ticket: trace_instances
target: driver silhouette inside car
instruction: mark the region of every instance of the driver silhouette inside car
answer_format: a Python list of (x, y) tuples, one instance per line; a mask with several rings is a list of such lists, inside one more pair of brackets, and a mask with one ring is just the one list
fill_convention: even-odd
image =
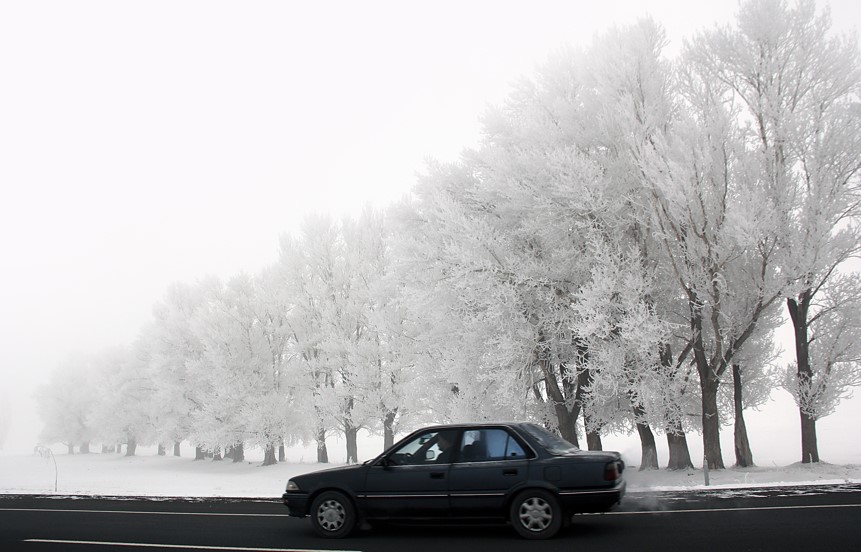
[(442, 432), (437, 435), (437, 446), (441, 452), (434, 458), (434, 463), (450, 463), (452, 452), (454, 447), (452, 445), (454, 435), (448, 432)]

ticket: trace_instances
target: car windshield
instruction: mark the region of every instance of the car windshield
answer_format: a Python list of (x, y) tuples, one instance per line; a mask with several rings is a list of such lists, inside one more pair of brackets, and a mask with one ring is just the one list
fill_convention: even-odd
[(546, 450), (552, 454), (559, 455), (579, 451), (578, 447), (559, 436), (535, 424), (524, 424), (523, 428), (541, 444)]

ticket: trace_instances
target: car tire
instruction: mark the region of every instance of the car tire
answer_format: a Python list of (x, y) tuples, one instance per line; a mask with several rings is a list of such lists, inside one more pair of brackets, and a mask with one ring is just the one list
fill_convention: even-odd
[(312, 503), (310, 512), (312, 528), (320, 536), (328, 538), (342, 538), (347, 536), (355, 529), (357, 522), (356, 510), (350, 499), (343, 493), (336, 491), (326, 491), (317, 496)]
[(510, 520), (517, 533), (524, 538), (536, 540), (552, 538), (559, 532), (563, 524), (563, 514), (558, 501), (551, 492), (541, 489), (531, 489), (522, 492), (517, 495), (511, 504), (510, 511)]

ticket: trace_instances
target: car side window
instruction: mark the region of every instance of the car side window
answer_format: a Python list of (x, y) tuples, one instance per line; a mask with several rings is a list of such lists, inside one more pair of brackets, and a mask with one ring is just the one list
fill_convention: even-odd
[(527, 458), (527, 454), (517, 441), (505, 429), (479, 429), (464, 432), (460, 454), (460, 462), (480, 462)]
[(390, 465), (418, 465), (448, 462), (456, 435), (455, 431), (447, 430), (442, 432), (431, 431), (423, 433), (412, 439), (388, 455), (387, 460)]

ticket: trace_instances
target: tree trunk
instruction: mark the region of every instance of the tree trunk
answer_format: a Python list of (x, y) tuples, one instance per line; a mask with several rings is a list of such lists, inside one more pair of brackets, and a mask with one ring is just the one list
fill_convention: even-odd
[(346, 443), (347, 461), (346, 459), (347, 464), (358, 464), (357, 449), (357, 438), (358, 428), (353, 427), (348, 425), (344, 430)]
[(797, 375), (799, 394), (796, 398), (801, 418), (802, 463), (819, 462), (819, 457), (815, 423), (815, 419), (806, 407), (808, 398), (804, 393), (813, 377), (813, 373), (809, 358), (808, 319), (808, 311), (812, 296), (811, 290), (807, 289), (798, 295), (798, 300), (791, 298), (787, 299), (787, 304), (794, 331)]
[(275, 455), (275, 448), (272, 444), (266, 445), (263, 466), (275, 465), (277, 462)]
[(317, 463), (329, 463), (328, 454), (326, 443), (325, 429), (318, 429), (317, 442)]
[(80, 445), (79, 453), (82, 454), (89, 454), (90, 452), (90, 443), (86, 441)]
[(233, 447), (232, 452), (232, 461), (235, 463), (243, 462), (245, 460), (244, 449), (244, 443), (240, 442)]
[(808, 416), (803, 410), (800, 411), (802, 436), (802, 463), (817, 463), (820, 461), (819, 457), (816, 430), (816, 420)]
[(164, 445), (160, 443), (157, 446), (157, 455), (160, 456), (165, 456), (166, 454), (166, 449)]
[(648, 424), (642, 421), (645, 414), (643, 407), (636, 404), (632, 406), (635, 417), (637, 430), (640, 438), (641, 446), (641, 461), (639, 469), (640, 471), (652, 469), (658, 469), (658, 464), (656, 442), (652, 431)]
[(199, 460), (203, 460), (206, 458), (206, 454), (203, 448), (199, 446), (195, 446), (195, 461)]
[[(667, 421), (667, 439), (669, 455), (667, 468), (671, 470), (676, 470), (693, 469), (693, 465), (683, 427), (682, 421), (678, 414), (671, 413)], [(659, 352), (662, 366), (671, 371), (674, 375), (677, 371), (673, 369), (674, 361), (671, 349), (669, 343), (663, 343), (659, 345)]]
[(212, 452), (212, 460), (215, 461), (222, 461), (223, 459), (221, 449), (220, 447), (216, 447)]
[(734, 364), (732, 368), (733, 377), (735, 422), (734, 431), (736, 466), (741, 467), (749, 467), (754, 466), (753, 456), (751, 451), (743, 413), (742, 384), (741, 370), (739, 364)]
[(555, 374), (545, 372), (545, 388), (549, 398), (552, 402), (557, 421), (557, 427), (562, 438), (579, 447), (576, 423), (579, 412), (579, 408), (569, 409), (566, 399), (558, 385), (555, 379)]
[(383, 422), (384, 434), (384, 439), (383, 450), (386, 450), (394, 445), (394, 426), (397, 414), (397, 408), (386, 412)]
[(677, 432), (667, 431), (667, 438), (669, 453), (669, 459), (667, 468), (671, 470), (678, 470), (693, 469), (693, 464), (690, 455), (685, 433), (679, 429)]
[(68, 443), (67, 444), (68, 454), (70, 455), (74, 455), (74, 444)]
[(596, 430), (587, 430), (586, 434), (587, 444), (588, 450), (593, 451), (599, 451), (603, 450), (601, 441), (600, 432)]
[(561, 403), (554, 401), (554, 409), (556, 413), (558, 430), (563, 439), (579, 447), (576, 424), (577, 418), (577, 413), (568, 409), (564, 402)]
[(286, 460), (286, 451), (285, 446), (283, 442), (279, 444), (278, 451), (278, 461), (281, 462), (285, 462)]
[(127, 440), (127, 450), (125, 456), (128, 457), (135, 456), (137, 444), (135, 438), (132, 437)]
[(700, 380), (702, 416), (703, 446), (705, 460), (709, 469), (724, 469), (720, 441), (720, 425), (717, 399), (719, 380), (714, 368), (709, 364), (702, 337), (702, 306), (694, 295), (690, 301), (691, 323), (691, 330), (694, 336), (693, 353)]
[(537, 346), (534, 355), (534, 361), (543, 373), (546, 393), (553, 406), (557, 421), (557, 427), (562, 438), (579, 447), (576, 422), (580, 411), (578, 378), (574, 378), (568, 363), (552, 363), (546, 350), (547, 345), (543, 330), (539, 330)]
[[(587, 446), (588, 450), (599, 451), (603, 450), (600, 433), (600, 428), (594, 422), (589, 410), (586, 405), (581, 402), (581, 410), (583, 414), (584, 423), (584, 427), (586, 435)], [(591, 370), (585, 370), (590, 375), (586, 376), (591, 384)], [(585, 387), (585, 383), (581, 382), (578, 386), (578, 395), (580, 395), (579, 389), (581, 385)]]
[(710, 381), (710, 377), (706, 376), (705, 382), (701, 381), (702, 403), (703, 410), (702, 414), (703, 436), (704, 455), (709, 469), (724, 469), (725, 466), (723, 462), (720, 441), (720, 430), (719, 417), (717, 403), (717, 397), (718, 385), (717, 381)]
[(176, 441), (174, 442), (173, 451), (173, 456), (176, 457), (180, 457), (181, 455), (180, 445), (180, 441)]

